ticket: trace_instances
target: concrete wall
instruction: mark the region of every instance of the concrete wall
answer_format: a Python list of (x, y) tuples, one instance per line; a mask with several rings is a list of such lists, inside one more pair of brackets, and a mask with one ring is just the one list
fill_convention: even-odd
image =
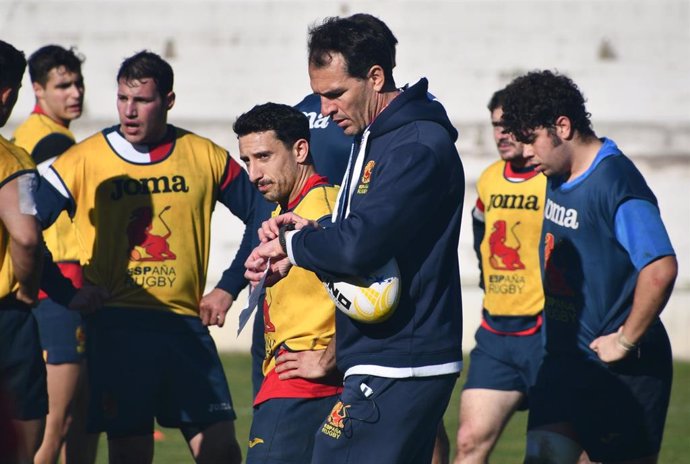
[[(471, 246), (469, 210), (474, 199), (474, 182), (483, 168), (495, 158), (485, 105), (492, 92), (520, 73), (536, 68), (554, 68), (571, 75), (585, 93), (597, 133), (614, 138), (636, 161), (659, 197), (662, 213), (682, 265), (676, 291), (664, 313), (676, 353), (690, 359), (688, 300), (690, 293), (690, 203), (686, 197), (690, 171), (690, 0), (556, 0), (360, 1), (296, 0), (274, 1), (246, 0), (206, 1), (0, 0), (0, 37), (29, 53), (48, 42), (76, 46), (87, 57), (84, 67), (87, 89), (85, 116), (72, 126), (79, 139), (116, 121), (114, 76), (122, 59), (144, 48), (163, 54), (176, 70), (177, 103), (170, 116), (174, 123), (210, 137), (235, 152), (236, 143), (230, 129), (234, 118), (257, 103), (271, 100), (294, 104), (310, 91), (306, 71), (306, 38), (308, 26), (327, 16), (366, 11), (384, 19), (399, 39), (396, 80), (400, 84), (428, 76), (432, 92), (442, 101), (462, 134), (458, 144), (467, 172), (465, 225), (459, 249), (465, 289), (465, 347), (471, 347), (482, 297), (475, 287), (478, 276)], [(215, 230), (209, 281), (214, 284), (238, 245), (242, 225), (220, 207), (213, 224)], [(30, 111), (33, 103), (28, 76), (11, 120), (0, 132), (7, 136)], [(247, 349), (246, 333), (236, 340), (234, 327), (214, 332), (224, 349)]]
[[(579, 0), (344, 1), (314, 0), (263, 1), (257, 0), (198, 1), (0, 0), (0, 36), (28, 52), (48, 42), (77, 46), (88, 57), (84, 69), (89, 90), (87, 105), (90, 118), (113, 118), (114, 75), (121, 60), (144, 47), (166, 55), (176, 70), (178, 98), (177, 117), (229, 119), (263, 100), (296, 101), (309, 89), (306, 73), (305, 48), (307, 27), (325, 16), (367, 11), (385, 19), (399, 39), (397, 79), (401, 84), (428, 75), (432, 92), (445, 102), (453, 120), (467, 122), (483, 119), (485, 103), (492, 92), (520, 72), (539, 67), (556, 68), (573, 76), (591, 100), (589, 108), (596, 121), (651, 122), (689, 125), (690, 92), (686, 86), (690, 71), (690, 2), (686, 0)], [(18, 109), (30, 110), (30, 102), (22, 101)]]

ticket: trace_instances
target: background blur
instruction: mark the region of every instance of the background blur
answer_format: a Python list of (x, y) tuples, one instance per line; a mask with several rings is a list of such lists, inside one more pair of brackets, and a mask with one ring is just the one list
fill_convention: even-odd
[[(272, 101), (294, 104), (310, 91), (306, 67), (307, 28), (327, 16), (367, 12), (384, 19), (399, 40), (395, 78), (399, 85), (428, 76), (431, 91), (444, 105), (460, 133), (458, 145), (465, 167), (467, 182), (464, 223), (460, 248), (465, 323), (464, 348), (474, 345), (473, 334), (479, 322), (481, 302), (476, 261), (471, 245), (470, 211), (475, 199), (474, 185), (480, 171), (496, 158), (486, 105), (492, 93), (523, 72), (538, 68), (556, 69), (571, 76), (585, 94), (596, 134), (613, 138), (637, 164), (658, 196), (661, 212), (678, 255), (681, 270), (674, 294), (663, 314), (677, 357), (690, 359), (690, 91), (690, 0), (468, 0), (446, 1), (221, 0), (211, 1), (0, 0), (0, 37), (28, 54), (49, 43), (76, 47), (86, 58), (83, 68), (87, 90), (84, 115), (71, 126), (79, 140), (117, 121), (115, 76), (122, 59), (144, 48), (161, 54), (175, 68), (176, 105), (169, 116), (172, 123), (216, 140), (236, 157), (237, 149), (231, 126), (236, 117), (258, 103)], [(241, 238), (242, 224), (221, 207), (215, 215), (209, 287), (213, 286), (232, 258)], [(222, 349), (246, 350), (249, 344), (249, 329), (236, 338), (236, 318), (232, 314), (225, 328), (212, 331)], [(9, 139), (15, 127), (32, 111), (34, 100), (28, 74), (12, 117), (1, 133)], [(247, 300), (245, 291), (232, 310), (236, 316)]]

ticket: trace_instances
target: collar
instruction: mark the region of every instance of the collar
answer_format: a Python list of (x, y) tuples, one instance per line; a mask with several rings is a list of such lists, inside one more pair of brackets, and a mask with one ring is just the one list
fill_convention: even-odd
[(316, 187), (329, 184), (328, 179), (324, 176), (317, 174), (312, 174), (306, 181), (303, 187), (295, 199), (294, 199), (288, 203), (288, 211), (292, 211), (307, 194), (310, 190)]
[(510, 181), (521, 182), (532, 178), (539, 174), (539, 172), (535, 171), (534, 166), (527, 166), (518, 169), (514, 169), (510, 162), (505, 162), (504, 175), (505, 178)]
[(67, 128), (69, 127), (62, 122), (61, 121), (57, 121), (49, 116), (38, 103), (36, 103), (32, 112), (32, 114), (35, 114), (47, 117), (48, 118), (52, 121), (61, 126)]

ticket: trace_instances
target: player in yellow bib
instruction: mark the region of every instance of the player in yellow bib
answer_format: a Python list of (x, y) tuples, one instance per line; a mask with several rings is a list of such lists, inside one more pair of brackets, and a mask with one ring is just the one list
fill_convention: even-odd
[[(234, 436), (234, 409), (216, 348), (199, 315), (199, 305), (205, 285), (210, 243), (210, 220), (218, 200), (246, 222), (253, 208), (253, 189), (244, 171), (224, 149), (209, 140), (167, 124), (167, 113), (175, 102), (172, 67), (155, 53), (141, 52), (125, 60), (118, 71), (117, 107), (121, 124), (101, 131), (73, 147), (52, 164), (38, 190), (39, 213), (45, 225), (51, 222), (59, 211), (66, 208), (76, 225), (85, 263), (84, 279), (110, 292), (104, 309), (89, 319), (88, 361), (91, 392), (90, 424), (94, 429), (108, 431), (110, 463), (143, 462), (153, 459), (153, 417), (163, 426), (180, 428), (197, 462), (239, 462), (242, 456)], [(216, 323), (225, 318), (225, 312), (209, 315)]]
[[(310, 271), (294, 267), (284, 279), (267, 288), (263, 308), (265, 355), (263, 366), (264, 380), (254, 401), (254, 411), (246, 463), (310, 463), (316, 430), (330, 410), (341, 390), (342, 380), (335, 368), (334, 359), (335, 306), (317, 275)], [(329, 224), (339, 189), (329, 184), (326, 178), (316, 173), (309, 147), (310, 132), (308, 119), (298, 110), (287, 105), (269, 103), (255, 107), (239, 117), (232, 128), (238, 136), (241, 158), (247, 165), (250, 179), (267, 200), (278, 204), (273, 215), (292, 211), (305, 218)], [(276, 359), (286, 355), (305, 352), (321, 353), (308, 359), (317, 360), (316, 370), (305, 376), (306, 365), (291, 370), (289, 362), (276, 369)]]
[[(15, 437), (13, 446), (7, 447), (0, 446), (0, 455), (3, 461), (14, 462), (31, 462), (42, 430), (42, 420), (47, 412), (47, 397), (44, 364), (42, 360), (36, 321), (29, 308), (37, 301), (41, 268), (41, 240), (40, 229), (35, 218), (35, 207), (31, 193), (36, 177), (35, 166), (26, 152), (0, 136), (0, 398), (8, 397), (13, 428), (3, 430), (3, 438)], [(0, 127), (5, 125), (16, 102), (26, 64), (25, 55), (6, 42), (0, 41)]]
[(482, 322), (476, 333), (476, 346), (470, 354), (471, 361), (466, 382), (463, 389), (459, 416), (460, 422), (457, 439), (458, 449), (455, 463), (486, 463), (507, 422), (516, 410), (527, 408), (527, 391), (534, 382), (543, 353), (541, 336), (542, 314), (544, 303), (538, 248), (542, 225), (546, 178), (529, 166), (523, 154), (523, 145), (504, 132), (501, 123), (503, 92), (498, 90), (489, 102), (495, 142), (501, 159), (492, 164), (482, 172), (477, 183), (478, 198), (472, 212), (475, 250), (480, 263), (481, 277), (480, 285), (484, 291)]
[[(55, 462), (64, 441), (65, 462), (94, 462), (98, 435), (85, 435), (86, 395), (85, 386), (85, 331), (81, 315), (57, 303), (41, 291), (39, 305), (34, 309), (46, 363), (49, 399), (49, 409), (42, 443), (34, 459), (37, 464)], [(84, 96), (84, 85), (81, 69), (83, 58), (73, 50), (56, 45), (47, 45), (34, 52), (28, 59), (29, 72), (36, 100), (36, 104), (30, 116), (14, 131), (14, 143), (28, 151), (38, 167), (39, 173), (44, 172), (56, 158), (75, 143), (75, 138), (69, 128), (71, 122), (81, 116)], [(82, 274), (77, 238), (67, 213), (63, 212), (52, 226), (43, 232), (46, 244), (63, 275), (69, 278), (77, 289), (82, 286)]]

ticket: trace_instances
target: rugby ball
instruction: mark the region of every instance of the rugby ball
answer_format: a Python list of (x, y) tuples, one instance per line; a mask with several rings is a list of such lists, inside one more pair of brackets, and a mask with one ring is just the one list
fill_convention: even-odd
[(400, 273), (395, 259), (391, 259), (388, 263), (366, 277), (353, 277), (337, 281), (329, 280), (323, 281), (324, 286), (335, 304), (336, 308), (352, 319), (365, 323), (374, 323), (383, 322), (391, 316), (397, 307), (401, 292)]

